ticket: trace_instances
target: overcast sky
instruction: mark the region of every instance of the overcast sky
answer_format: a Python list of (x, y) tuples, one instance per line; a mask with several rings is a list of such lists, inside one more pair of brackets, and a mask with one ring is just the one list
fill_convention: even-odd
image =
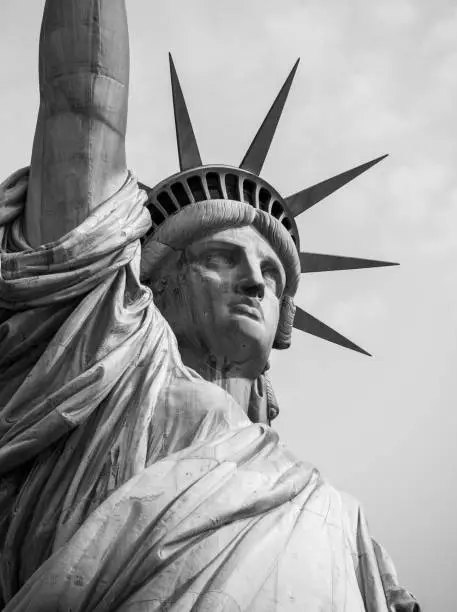
[[(374, 536), (386, 546), (395, 561), (402, 582), (422, 601), (425, 611), (454, 612), (457, 559), (456, 415), (457, 385), (457, 180), (456, 176), (457, 34), (457, 6), (454, 0), (282, 0), (166, 0), (127, 0), (131, 41), (131, 86), (128, 143), (129, 166), (150, 186), (178, 170), (166, 52), (173, 53), (204, 161), (238, 164), (297, 56), (302, 61), (262, 175), (285, 195), (387, 152), (387, 160), (298, 218), (303, 250), (400, 261), (401, 267), (304, 276), (296, 302), (374, 354), (370, 359), (297, 332), (291, 349), (273, 355), (272, 374), (282, 410), (275, 424), (284, 442), (301, 457), (316, 464), (331, 482), (362, 500)], [(38, 39), (43, 0), (0, 0), (1, 166), (3, 176), (29, 161), (38, 101), (36, 72)]]

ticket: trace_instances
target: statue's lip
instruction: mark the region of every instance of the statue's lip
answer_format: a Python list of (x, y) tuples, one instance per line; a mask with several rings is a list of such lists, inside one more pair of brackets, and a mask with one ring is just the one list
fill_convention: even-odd
[(251, 298), (245, 298), (230, 304), (230, 311), (236, 314), (240, 314), (246, 316), (253, 319), (257, 321), (263, 321), (263, 314), (258, 300)]

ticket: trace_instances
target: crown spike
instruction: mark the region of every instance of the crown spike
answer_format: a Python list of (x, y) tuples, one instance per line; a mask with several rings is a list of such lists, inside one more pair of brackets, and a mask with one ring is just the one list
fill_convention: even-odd
[(322, 322), (300, 308), (297, 306), (294, 320), (293, 327), (312, 335), (349, 349), (350, 349), (368, 356), (372, 355)]
[(202, 162), (191, 122), (172, 57), (170, 52), (169, 54), (170, 72), (171, 78), (173, 103), (180, 170), (182, 171), (196, 167), (201, 166)]
[(301, 273), (308, 273), (330, 271), (335, 271), (370, 268), (378, 267), (393, 266), (399, 265), (398, 263), (358, 258), (342, 256), (323, 254), (304, 252), (300, 252)]
[(292, 215), (296, 217), (352, 180), (388, 156), (384, 155), (373, 160), (330, 178), (285, 198), (285, 200)]
[(293, 80), (299, 63), (299, 58), (293, 67), (269, 111), (254, 138), (239, 167), (245, 169), (259, 175), (267, 155), (286, 101)]

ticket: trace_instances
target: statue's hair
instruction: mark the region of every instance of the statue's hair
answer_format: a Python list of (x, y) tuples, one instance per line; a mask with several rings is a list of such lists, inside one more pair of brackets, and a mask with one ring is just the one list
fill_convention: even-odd
[(143, 247), (141, 266), (141, 277), (144, 282), (153, 285), (162, 278), (165, 270), (177, 264), (183, 251), (194, 242), (214, 233), (231, 228), (252, 226), (267, 240), (279, 258), (285, 270), (286, 282), (281, 304), (280, 316), (273, 348), (284, 349), (290, 346), (292, 327), (295, 310), (293, 298), (297, 290), (300, 276), (300, 263), (296, 247), (290, 235), (277, 220), (267, 213), (244, 203), (228, 200), (212, 200), (197, 203), (183, 209), (178, 213), (168, 218), (152, 235), (148, 236)]

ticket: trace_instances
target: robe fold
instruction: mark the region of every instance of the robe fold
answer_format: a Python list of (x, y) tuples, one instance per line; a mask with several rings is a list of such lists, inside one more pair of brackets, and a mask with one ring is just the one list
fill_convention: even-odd
[(358, 502), (330, 486), (314, 467), (295, 458), (279, 441), (277, 433), (265, 424), (252, 424), (238, 404), (223, 389), (205, 381), (182, 364), (174, 334), (155, 306), (151, 291), (139, 283), (140, 239), (150, 226), (144, 195), (131, 174), (123, 188), (75, 229), (57, 241), (32, 250), (22, 234), (22, 212), (27, 186), (27, 168), (0, 185), (1, 266), (0, 271), (0, 598), (7, 611), (137, 612), (141, 611), (208, 612), (226, 611), (261, 612), (316, 611), (353, 612), (419, 611), (417, 601), (399, 585), (389, 556), (371, 537)]

